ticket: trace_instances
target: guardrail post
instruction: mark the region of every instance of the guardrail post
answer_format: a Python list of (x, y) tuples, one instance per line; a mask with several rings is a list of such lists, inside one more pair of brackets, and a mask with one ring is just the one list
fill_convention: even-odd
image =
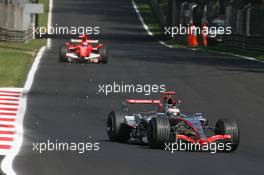
[(247, 31), (246, 32), (247, 36), (250, 36), (250, 26), (251, 22), (250, 19), (252, 7), (249, 7), (247, 10), (247, 21), (246, 19), (247, 23)]

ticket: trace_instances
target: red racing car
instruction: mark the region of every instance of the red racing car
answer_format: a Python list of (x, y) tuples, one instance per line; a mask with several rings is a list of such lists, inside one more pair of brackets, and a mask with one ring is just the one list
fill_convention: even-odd
[(108, 59), (107, 49), (101, 44), (100, 44), (98, 40), (88, 40), (88, 39), (87, 35), (83, 35), (82, 34), (81, 39), (72, 39), (71, 42), (67, 42), (59, 48), (59, 61), (62, 62), (66, 62), (93, 63), (99, 63), (106, 64)]

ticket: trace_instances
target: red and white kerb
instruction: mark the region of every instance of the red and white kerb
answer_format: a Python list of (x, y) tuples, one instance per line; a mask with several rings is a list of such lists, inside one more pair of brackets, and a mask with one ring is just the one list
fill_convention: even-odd
[(4, 155), (8, 154), (9, 150), (11, 150), (14, 139), (16, 132), (16, 126), (15, 126), (18, 113), (19, 109), (20, 98), (22, 93), (22, 89), (20, 88), (0, 88), (0, 155)]

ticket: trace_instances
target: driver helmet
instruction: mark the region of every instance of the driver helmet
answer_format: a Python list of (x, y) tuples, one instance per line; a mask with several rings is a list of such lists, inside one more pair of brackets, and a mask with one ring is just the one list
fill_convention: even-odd
[(172, 99), (173, 98), (168, 98), (167, 103), (168, 106), (171, 107), (175, 105)]
[(166, 112), (167, 116), (178, 116), (180, 114), (180, 110), (175, 106), (171, 106), (173, 107), (169, 107)]
[(83, 47), (87, 47), (88, 45), (88, 43), (87, 42), (83, 42), (82, 45)]

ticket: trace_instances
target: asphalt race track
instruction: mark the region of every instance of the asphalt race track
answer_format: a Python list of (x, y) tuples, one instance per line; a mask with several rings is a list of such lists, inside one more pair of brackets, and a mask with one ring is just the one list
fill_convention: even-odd
[[(28, 95), (28, 105), (24, 123), (24, 142), (18, 155), (13, 162), (13, 166), (18, 175), (104, 175), (134, 175), (138, 174), (167, 175), (208, 174), (221, 175), (225, 174), (232, 175), (263, 174), (264, 156), (263, 146), (264, 142), (263, 132), (264, 124), (264, 95), (263, 91), (264, 83), (264, 65), (257, 62), (230, 56), (183, 49), (170, 49), (160, 44), (152, 37), (147, 35), (139, 20), (130, 0), (55, 0), (53, 14), (53, 23), (62, 26), (99, 26), (101, 34), (99, 37), (109, 49), (111, 57), (110, 63), (105, 65), (89, 64), (66, 64), (58, 62), (58, 47), (67, 40), (63, 37), (52, 39), (52, 48), (46, 51), (42, 59), (31, 91)], [(173, 154), (160, 150), (153, 150), (141, 145), (113, 143), (108, 141), (105, 124), (108, 113), (119, 106), (120, 102), (126, 98), (144, 97), (149, 98), (158, 97), (158, 93), (148, 97), (141, 94), (97, 94), (99, 84), (111, 84), (115, 81), (133, 84), (166, 84), (167, 90), (175, 90), (183, 103), (183, 111), (190, 112), (203, 112), (213, 126), (218, 118), (234, 118), (239, 123), (241, 139), (239, 149), (233, 153), (220, 153), (214, 154), (203, 152), (177, 152)], [(57, 152), (53, 151), (41, 153), (32, 150), (32, 142), (47, 142), (48, 139), (66, 142), (79, 142), (96, 141), (100, 142), (100, 150), (79, 154), (71, 151)]]

